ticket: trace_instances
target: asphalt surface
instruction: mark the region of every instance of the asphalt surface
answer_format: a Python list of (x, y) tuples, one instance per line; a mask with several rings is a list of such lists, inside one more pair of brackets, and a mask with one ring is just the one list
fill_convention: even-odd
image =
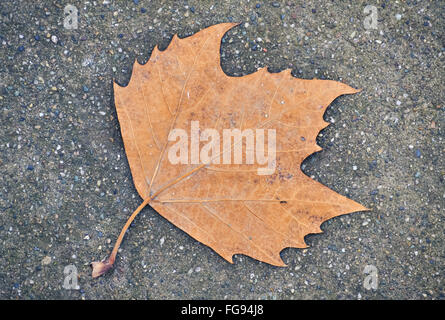
[[(445, 202), (444, 111), (445, 1), (440, 1), (124, 1), (0, 1), (0, 299), (317, 299), (444, 299), (444, 212)], [(91, 279), (89, 262), (107, 257), (124, 222), (141, 201), (132, 183), (113, 100), (112, 81), (128, 84), (134, 59), (145, 64), (155, 44), (165, 49), (174, 34), (185, 37), (214, 24), (228, 21), (242, 22), (224, 36), (221, 50), (223, 70), (230, 76), (243, 76), (267, 65), (274, 73), (290, 67), (295, 77), (339, 80), (363, 91), (358, 94), (340, 97), (331, 104), (324, 118), (333, 123), (320, 134), (318, 142), (324, 149), (306, 159), (302, 166), (305, 174), (373, 210), (332, 219), (321, 226), (325, 233), (307, 236), (308, 249), (286, 249), (280, 254), (289, 267), (277, 268), (237, 254), (233, 265), (171, 224), (150, 208), (144, 209), (126, 235), (114, 269), (99, 279)], [(78, 8), (78, 29), (64, 27), (64, 8), (68, 3)], [(78, 289), (64, 289), (65, 269), (70, 264), (78, 270)], [(364, 285), (368, 264), (377, 274), (374, 290)], [(366, 9), (367, 4), (375, 6), (376, 16)]]

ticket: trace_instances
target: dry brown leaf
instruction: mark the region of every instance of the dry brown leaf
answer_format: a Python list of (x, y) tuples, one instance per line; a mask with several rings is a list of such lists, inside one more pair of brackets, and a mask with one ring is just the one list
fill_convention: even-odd
[[(285, 266), (279, 254), (285, 247), (306, 248), (304, 238), (308, 233), (321, 233), (320, 224), (335, 216), (368, 209), (311, 179), (300, 170), (301, 163), (309, 155), (322, 149), (316, 145), (316, 135), (329, 124), (322, 119), (328, 105), (339, 96), (359, 92), (345, 84), (328, 80), (306, 80), (294, 78), (288, 70), (278, 73), (270, 73), (264, 68), (244, 77), (228, 77), (220, 67), (220, 44), (222, 36), (236, 24), (222, 23), (205, 29), (190, 37), (179, 39), (175, 34), (167, 50), (160, 52), (156, 46), (145, 66), (135, 62), (130, 82), (127, 87), (114, 86), (115, 102), (126, 152), (136, 189), (144, 201), (126, 223), (109, 258), (101, 262), (93, 262), (93, 277), (100, 276), (112, 267), (120, 244), (127, 228), (143, 207), (148, 204), (169, 221), (199, 241), (210, 247), (232, 264), (233, 254), (244, 254), (276, 266)], [(191, 121), (199, 121), (200, 128), (214, 128), (220, 133), (225, 129), (276, 129), (276, 166), (272, 175), (259, 175), (257, 169), (264, 166), (249, 164), (172, 164), (167, 155), (169, 148), (175, 143), (167, 141), (170, 131), (178, 128), (190, 132)], [(230, 147), (240, 144), (246, 147), (246, 139), (235, 139)]]

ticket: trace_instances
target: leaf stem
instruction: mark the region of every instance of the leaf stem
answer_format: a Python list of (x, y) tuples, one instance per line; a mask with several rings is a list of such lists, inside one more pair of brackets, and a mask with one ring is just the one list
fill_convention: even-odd
[(115, 261), (118, 250), (127, 230), (135, 218), (144, 207), (157, 196), (166, 189), (189, 176), (204, 167), (207, 164), (202, 164), (180, 177), (174, 180), (161, 188), (150, 197), (147, 197), (143, 202), (132, 214), (128, 219), (121, 231), (119, 236), (109, 257), (101, 262), (96, 261), (91, 263), (92, 269), (92, 277), (94, 278), (98, 277), (102, 275), (111, 269)]
[(92, 274), (93, 279), (102, 275), (111, 269), (115, 261), (118, 250), (127, 230), (135, 218), (139, 213), (152, 199), (151, 197), (147, 197), (142, 203), (131, 215), (128, 219), (121, 231), (112, 251), (109, 257), (103, 261), (99, 262), (92, 262), (91, 265), (93, 269)]

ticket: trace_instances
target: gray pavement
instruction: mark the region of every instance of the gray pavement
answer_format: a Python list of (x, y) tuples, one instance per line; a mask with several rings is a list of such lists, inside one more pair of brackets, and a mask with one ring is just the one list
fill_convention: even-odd
[[(0, 1), (0, 299), (412, 299), (444, 299), (444, 209), (445, 205), (444, 114), (445, 1), (152, 1), (22, 1)], [(325, 233), (307, 236), (308, 249), (285, 249), (280, 253), (288, 268), (274, 267), (241, 255), (236, 255), (232, 266), (212, 250), (193, 239), (147, 207), (135, 221), (126, 236), (113, 271), (98, 279), (91, 279), (89, 262), (107, 257), (124, 222), (141, 201), (132, 183), (113, 100), (112, 81), (128, 84), (134, 59), (145, 64), (155, 44), (165, 49), (174, 33), (187, 37), (208, 26), (226, 21), (243, 22), (224, 36), (221, 52), (223, 69), (229, 75), (242, 76), (268, 65), (273, 72), (291, 68), (295, 77), (339, 80), (364, 91), (358, 94), (340, 97), (331, 104), (324, 118), (333, 123), (320, 134), (318, 142), (324, 150), (307, 158), (302, 167), (305, 174), (373, 210), (332, 219), (321, 226)], [(78, 8), (78, 29), (64, 27), (64, 8), (68, 3)], [(78, 290), (64, 289), (65, 269), (70, 264), (78, 270)], [(378, 287), (369, 290), (364, 286), (366, 265), (376, 266)], [(365, 10), (366, 5), (375, 6), (376, 16)]]

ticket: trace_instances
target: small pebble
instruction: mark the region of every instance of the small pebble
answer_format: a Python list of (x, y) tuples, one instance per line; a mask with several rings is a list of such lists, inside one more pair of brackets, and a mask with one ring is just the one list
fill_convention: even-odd
[(421, 152), (418, 148), (415, 152), (416, 157), (419, 158), (421, 157)]
[(51, 257), (49, 256), (47, 256), (43, 258), (41, 262), (42, 265), (49, 265), (51, 262)]

